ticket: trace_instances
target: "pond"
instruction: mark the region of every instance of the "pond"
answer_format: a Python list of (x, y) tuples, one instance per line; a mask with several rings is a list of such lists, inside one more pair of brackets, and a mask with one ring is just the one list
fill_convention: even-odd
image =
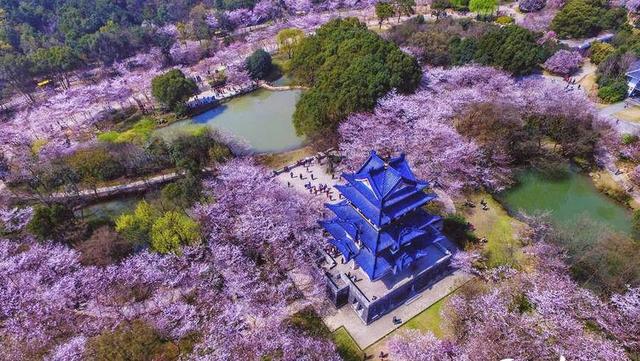
[(85, 220), (91, 220), (110, 219), (114, 220), (123, 213), (132, 211), (140, 200), (144, 199), (143, 195), (135, 194), (133, 195), (126, 195), (112, 199), (99, 201), (84, 207), (75, 211), (76, 216), (84, 217)]
[(533, 170), (522, 171), (518, 176), (519, 184), (515, 187), (503, 193), (498, 197), (507, 208), (513, 211), (521, 210), (531, 214), (537, 211), (548, 211), (553, 222), (560, 227), (575, 227), (578, 220), (582, 217), (586, 217), (615, 231), (629, 234), (631, 230), (631, 214), (625, 207), (617, 203), (597, 190), (588, 176), (571, 169), (566, 177), (557, 180), (548, 178)]
[(204, 125), (230, 134), (247, 143), (252, 150), (258, 153), (277, 152), (292, 150), (303, 145), (305, 138), (296, 135), (292, 120), (293, 113), (301, 92), (300, 90), (275, 91), (261, 89), (230, 100), (213, 109), (189, 119), (177, 122), (166, 127), (159, 129), (154, 133), (166, 139), (171, 138), (198, 125)]

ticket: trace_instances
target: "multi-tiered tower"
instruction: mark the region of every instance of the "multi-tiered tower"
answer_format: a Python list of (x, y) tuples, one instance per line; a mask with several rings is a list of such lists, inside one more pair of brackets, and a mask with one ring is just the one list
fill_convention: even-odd
[[(425, 270), (432, 276), (442, 270), (442, 266), (447, 264), (451, 253), (441, 242), (449, 243), (441, 232), (441, 218), (425, 211), (423, 207), (437, 196), (424, 191), (429, 187), (427, 182), (416, 178), (409, 166), (404, 155), (385, 161), (372, 151), (368, 159), (357, 172), (341, 174), (348, 184), (334, 186), (345, 199), (338, 203), (325, 205), (336, 215), (332, 219), (319, 222), (330, 235), (329, 243), (335, 247), (333, 254), (342, 256), (341, 265), (350, 264), (349, 271), (329, 275), (338, 293), (342, 283), (354, 285), (358, 292), (349, 291), (349, 300), (358, 311), (367, 312), (366, 317), (360, 316), (367, 323), (396, 307), (399, 302), (397, 288), (403, 288), (405, 292), (398, 292), (409, 297), (434, 278), (425, 279)], [(371, 314), (370, 305), (389, 296), (394, 293), (395, 301), (391, 300), (375, 314)], [(338, 306), (347, 300), (340, 301), (340, 294), (335, 294), (334, 301)], [(366, 279), (358, 276), (360, 271), (366, 275)]]

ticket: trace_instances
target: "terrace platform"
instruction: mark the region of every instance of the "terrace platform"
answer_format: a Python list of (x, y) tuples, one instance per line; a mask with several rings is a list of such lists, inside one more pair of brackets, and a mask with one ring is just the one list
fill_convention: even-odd
[[(333, 313), (323, 318), (324, 322), (332, 332), (343, 326), (346, 329), (360, 348), (364, 350), (401, 326), (412, 318), (438, 301), (456, 290), (470, 280), (472, 276), (461, 271), (457, 270), (428, 287), (391, 312), (383, 316), (371, 324), (367, 325), (362, 322), (351, 307), (345, 306), (337, 310)], [(399, 318), (402, 322), (397, 324), (393, 322), (394, 317)]]

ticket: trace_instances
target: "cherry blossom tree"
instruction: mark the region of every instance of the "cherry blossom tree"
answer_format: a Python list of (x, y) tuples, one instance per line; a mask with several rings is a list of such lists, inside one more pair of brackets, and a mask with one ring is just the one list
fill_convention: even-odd
[[(142, 251), (116, 264), (104, 267), (85, 267), (80, 264), (77, 252), (65, 246), (25, 239), (14, 241), (0, 240), (0, 308), (3, 326), (0, 330), (0, 341), (5, 357), (14, 360), (26, 360), (37, 354), (46, 354), (53, 360), (82, 359), (86, 341), (103, 332), (137, 320), (144, 320), (165, 339), (176, 341), (195, 333), (201, 336), (191, 358), (198, 360), (225, 359), (259, 360), (271, 356), (283, 360), (339, 360), (332, 341), (308, 335), (286, 322), (292, 313), (312, 302), (303, 298), (287, 273), (293, 268), (305, 272), (313, 272), (314, 247), (319, 237), (316, 221), (320, 205), (299, 196), (270, 178), (270, 172), (249, 160), (241, 159), (223, 166), (218, 177), (207, 182), (207, 189), (215, 200), (212, 204), (201, 204), (193, 211), (201, 221), (208, 242), (201, 246), (184, 248), (181, 255), (163, 255)], [(320, 283), (316, 283), (310, 293), (322, 294)]]
[(562, 49), (558, 51), (548, 59), (544, 64), (544, 68), (554, 73), (564, 76), (568, 76), (575, 72), (581, 66), (583, 62), (583, 58), (579, 53), (574, 51), (570, 51)]
[[(626, 294), (613, 296), (611, 304), (598, 298), (589, 291), (580, 287), (572, 281), (561, 249), (546, 243), (548, 226), (543, 225), (540, 229), (533, 230), (529, 238), (532, 243), (523, 250), (533, 268), (526, 271), (508, 270), (491, 270), (481, 271), (481, 283), (464, 287), (451, 298), (442, 309), (447, 336), (442, 340), (435, 339), (432, 335), (413, 332), (394, 338), (390, 344), (393, 358), (401, 361), (412, 360), (458, 359), (479, 360), (511, 358), (519, 359), (558, 360), (561, 356), (578, 360), (605, 359), (628, 360), (624, 347), (632, 351), (637, 351), (637, 333), (640, 322), (637, 316), (639, 301), (637, 289), (631, 289)], [(594, 323), (606, 333), (586, 331), (586, 323)], [(531, 225), (541, 224), (537, 221)]]
[(510, 183), (510, 158), (498, 149), (487, 154), (471, 139), (461, 136), (453, 126), (453, 119), (474, 104), (500, 104), (518, 110), (520, 117), (558, 115), (589, 128), (594, 128), (602, 123), (597, 111), (586, 96), (580, 92), (565, 92), (561, 85), (539, 78), (530, 78), (517, 82), (502, 71), (487, 67), (468, 66), (449, 69), (433, 69), (425, 74), (423, 85), (413, 94), (404, 96), (392, 93), (381, 99), (372, 113), (353, 114), (339, 128), (342, 141), (340, 147), (344, 154), (348, 154), (347, 166), (354, 166), (362, 161), (370, 149), (375, 149), (386, 155), (405, 151), (411, 159), (415, 170), (420, 177), (435, 181), (450, 192), (456, 193), (467, 187), (485, 187), (496, 190), (502, 189)]
[(428, 331), (424, 333), (416, 330), (408, 330), (390, 340), (388, 344), (390, 351), (394, 358), (400, 361), (466, 361), (471, 359), (469, 357), (461, 347), (450, 341), (437, 339), (432, 333)]

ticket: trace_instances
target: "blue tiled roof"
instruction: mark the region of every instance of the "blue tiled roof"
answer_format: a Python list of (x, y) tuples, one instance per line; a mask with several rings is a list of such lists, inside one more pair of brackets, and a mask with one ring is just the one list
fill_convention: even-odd
[(374, 224), (378, 226), (388, 223), (390, 220), (381, 213), (381, 209), (370, 202), (372, 201), (366, 197), (354, 187), (349, 185), (336, 185), (335, 188), (348, 200), (368, 219)]
[(331, 239), (329, 242), (336, 247), (345, 258), (345, 262), (349, 261), (357, 254), (359, 250), (353, 244), (353, 243), (346, 240), (338, 239)]
[(403, 154), (386, 162), (373, 152), (358, 172), (342, 174), (348, 184), (334, 186), (346, 199), (339, 203), (326, 205), (337, 217), (320, 223), (334, 238), (330, 241), (348, 260), (353, 259), (368, 275), (373, 281), (392, 271), (400, 271), (419, 258), (425, 256), (425, 250), (438, 240), (444, 237), (433, 225), (441, 219), (426, 212), (420, 208), (435, 198), (435, 194), (428, 194), (423, 191), (429, 186), (427, 182), (416, 179)]
[(376, 280), (382, 277), (392, 270), (392, 266), (386, 258), (382, 257), (376, 257), (371, 254), (368, 250), (362, 249), (355, 258), (355, 261), (369, 277), (372, 280)]
[(378, 226), (389, 223), (393, 219), (420, 207), (433, 198), (424, 194), (423, 190), (428, 187), (428, 183), (416, 179), (407, 162), (404, 155), (391, 159), (388, 163), (381, 159), (376, 153), (372, 152), (369, 158), (357, 173), (346, 173), (342, 175), (349, 185), (335, 186), (343, 195), (371, 221)]

